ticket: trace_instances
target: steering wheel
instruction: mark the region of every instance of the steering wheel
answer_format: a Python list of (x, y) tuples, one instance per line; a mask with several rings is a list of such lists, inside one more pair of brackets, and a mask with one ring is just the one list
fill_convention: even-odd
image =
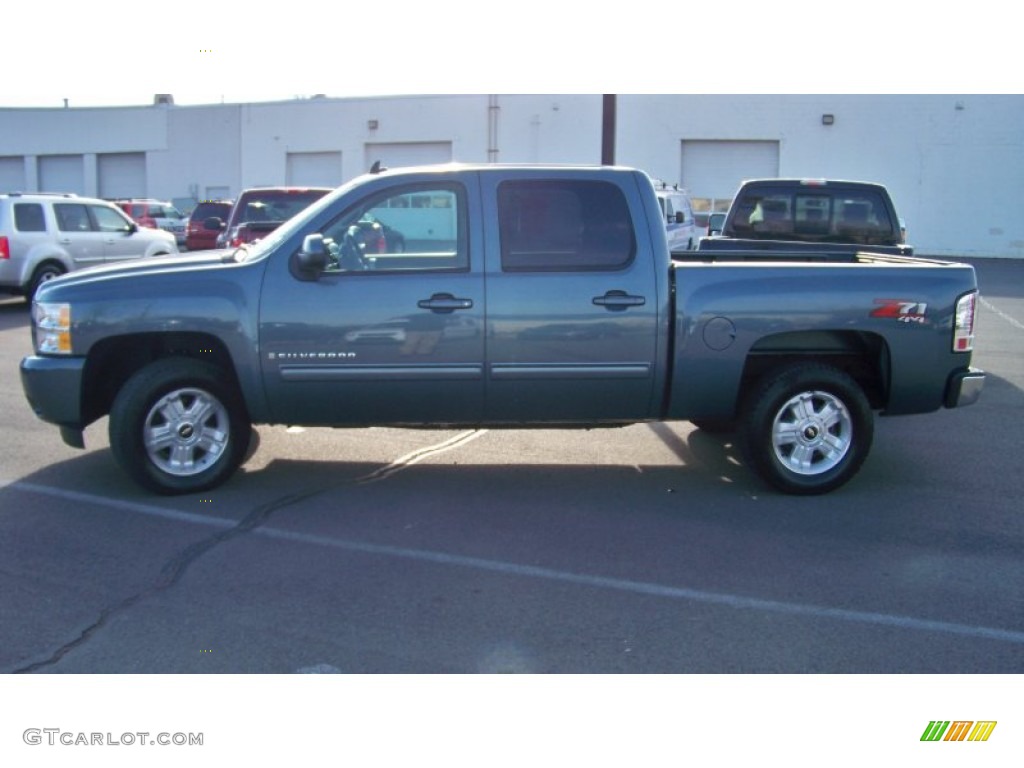
[(339, 264), (342, 270), (359, 271), (368, 269), (368, 265), (351, 226), (345, 233), (342, 239), (339, 255)]

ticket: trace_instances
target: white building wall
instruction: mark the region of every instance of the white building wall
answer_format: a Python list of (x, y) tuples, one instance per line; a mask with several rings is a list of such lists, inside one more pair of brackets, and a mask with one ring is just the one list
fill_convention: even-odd
[(242, 187), (284, 183), (288, 152), (341, 152), (343, 181), (365, 172), (365, 146), (369, 143), (452, 142), (455, 159), (460, 160), (467, 156), (485, 157), (487, 102), (486, 97), (473, 96), (395, 98), (377, 98), (340, 100), (322, 99), (265, 104), (251, 104), (242, 106), (240, 152), (242, 160)]
[[(1014, 213), (1017, 200), (1024, 199), (1024, 102), (1021, 96), (890, 95), (880, 96), (778, 95), (732, 96), (702, 95), (694, 96), (619, 96), (617, 162), (642, 168), (658, 178), (687, 185), (680, 175), (683, 139), (779, 141), (779, 176), (844, 178), (875, 181), (887, 185), (908, 228), (908, 239), (922, 255), (1024, 257), (1024, 221)], [(834, 116), (833, 125), (822, 125), (825, 113)]]
[[(517, 96), (503, 95), (496, 97), (499, 113), (496, 162), (519, 163), (544, 163), (599, 164), (601, 160), (602, 113), (602, 97), (598, 95), (573, 95)], [(473, 161), (488, 162), (487, 154), (465, 159)]]
[[(841, 177), (878, 181), (890, 188), (918, 253), (945, 256), (1024, 257), (1024, 221), (1017, 213), (1017, 201), (1024, 198), (1024, 96), (953, 95), (622, 95), (617, 98), (616, 163), (642, 168), (656, 178), (681, 183), (683, 140), (752, 140), (778, 142), (780, 176)], [(462, 95), (300, 100), (265, 104), (71, 109), (0, 109), (0, 156), (9, 170), (23, 163), (26, 189), (35, 189), (39, 156), (82, 155), (84, 193), (97, 194), (97, 154), (145, 152), (148, 196), (202, 199), (207, 187), (229, 188), (232, 195), (249, 186), (286, 183), (288, 152), (340, 152), (343, 180), (365, 171), (367, 144), (414, 142), (450, 143), (453, 161), (598, 164), (601, 155), (602, 97), (593, 95)], [(834, 115), (833, 125), (822, 125), (822, 114)]]
[(240, 119), (242, 108), (239, 104), (195, 107), (179, 107), (155, 110), (166, 115), (167, 144), (164, 148), (151, 150), (147, 155), (148, 196), (166, 200), (188, 197), (196, 201), (206, 199), (208, 188), (228, 188), (233, 196), (241, 191)]

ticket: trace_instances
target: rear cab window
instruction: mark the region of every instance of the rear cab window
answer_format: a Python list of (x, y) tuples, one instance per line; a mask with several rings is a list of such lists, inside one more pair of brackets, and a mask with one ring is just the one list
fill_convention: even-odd
[(754, 239), (791, 240), (818, 242), (846, 242), (867, 245), (896, 245), (899, 241), (899, 233), (882, 198), (872, 190), (832, 190), (812, 189), (802, 192), (786, 190), (760, 190), (753, 189), (737, 200), (731, 224), (733, 236)]

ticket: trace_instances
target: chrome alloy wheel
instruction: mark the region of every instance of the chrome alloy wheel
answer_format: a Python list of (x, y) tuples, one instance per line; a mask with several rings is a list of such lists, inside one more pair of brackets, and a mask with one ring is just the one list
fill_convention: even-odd
[(792, 397), (777, 412), (772, 423), (772, 443), (776, 459), (785, 467), (794, 473), (807, 476), (820, 474), (829, 471), (841, 462), (851, 448), (853, 437), (853, 421), (849, 411), (842, 401), (830, 393), (822, 391), (807, 391)]
[(198, 474), (214, 464), (227, 448), (230, 436), (228, 411), (218, 399), (202, 389), (194, 388), (182, 388), (170, 392), (159, 399), (148, 412), (143, 427), (143, 442), (150, 460), (162, 471), (170, 475), (182, 477)]

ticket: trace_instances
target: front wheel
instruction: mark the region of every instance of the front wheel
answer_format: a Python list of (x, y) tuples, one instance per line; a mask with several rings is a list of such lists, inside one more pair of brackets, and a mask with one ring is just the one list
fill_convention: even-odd
[(187, 358), (167, 358), (148, 365), (128, 380), (116, 397), (111, 410), (109, 425), (110, 444), (116, 460), (132, 478), (146, 489), (162, 494), (179, 494), (203, 491), (223, 483), (243, 461), (251, 435), (251, 427), (236, 388), (225, 384), (225, 373), (214, 365)]
[(740, 443), (747, 462), (766, 482), (787, 493), (807, 495), (825, 493), (841, 486), (856, 474), (869, 452), (873, 437), (873, 415), (866, 397), (857, 383), (845, 373), (833, 367), (821, 364), (805, 363), (785, 367), (770, 373), (746, 398), (740, 429)]

